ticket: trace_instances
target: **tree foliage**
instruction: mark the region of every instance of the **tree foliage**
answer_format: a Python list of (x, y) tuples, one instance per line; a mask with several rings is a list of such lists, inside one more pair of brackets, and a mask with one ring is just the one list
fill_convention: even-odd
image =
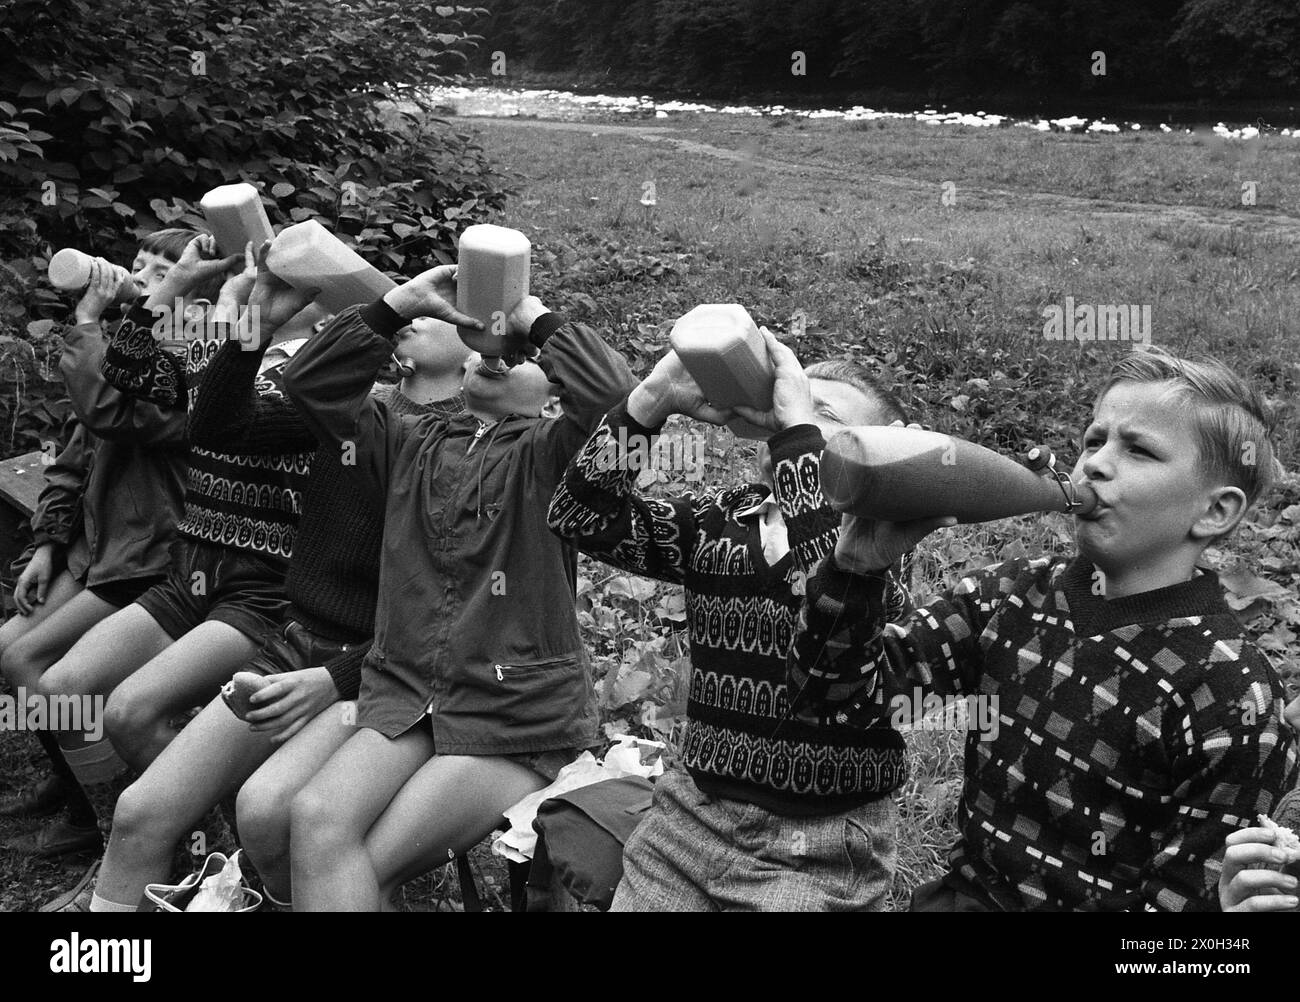
[[(421, 103), (420, 87), (450, 81), (482, 38), (469, 31), (487, 12), (481, 8), (368, 0), (6, 0), (0, 15), (0, 189), (0, 284), (7, 290), (0, 307), (0, 336), (26, 335), (26, 325), (63, 309), (51, 291), (37, 284), (51, 250), (72, 245), (129, 264), (141, 235), (167, 225), (202, 226), (198, 198), (217, 185), (244, 179), (260, 187), (273, 225), (319, 217), (381, 269), (413, 274), (452, 250), (455, 232), (505, 201), (505, 191), (481, 149), (446, 123), (399, 111), (394, 101)], [(31, 354), (11, 340), (0, 344), (0, 379), (10, 375), (3, 364)], [(12, 448), (30, 447), (31, 438), (13, 426)]]
[[(1300, 84), (1300, 15), (1293, 0), (938, 0), (805, 0), (798, 4), (770, 0), (570, 0), (495, 0), (485, 49), (501, 50), (538, 70), (573, 72), (577, 76), (633, 87), (723, 92), (759, 89), (779, 91), (886, 88), (950, 100), (988, 96), (1143, 100), (1291, 96)], [(790, 73), (793, 51), (805, 53), (806, 75), (796, 77)], [(1105, 52), (1106, 74), (1094, 74), (1092, 53)]]

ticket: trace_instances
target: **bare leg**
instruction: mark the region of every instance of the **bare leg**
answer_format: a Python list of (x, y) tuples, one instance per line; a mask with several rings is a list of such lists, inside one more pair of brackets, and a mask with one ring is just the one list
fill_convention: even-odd
[(210, 621), (199, 624), (119, 684), (110, 697), (106, 712), (108, 735), (119, 754), (136, 769), (144, 771), (178, 733), (170, 723), (171, 718), (191, 707), (206, 703), (217, 694), (221, 685), (257, 652), (257, 644), (235, 628), (223, 622)]
[(72, 598), (82, 592), (82, 587), (66, 570), (54, 577), (48, 589), (45, 603), (36, 606), (30, 615), (15, 614), (0, 627), (0, 670), (16, 689), (20, 685), (27, 686), (31, 684), (26, 677), (25, 668), (11, 663), (8, 653), (15, 643), (46, 621)]
[(379, 881), (382, 900), (386, 900), (399, 885), (445, 863), (473, 847), (501, 823), (504, 812), (520, 800), (549, 784), (547, 780), (527, 767), (504, 758), (471, 756), (436, 756), (417, 771), (392, 800), (367, 835), (365, 843)]
[(270, 754), (273, 747), (267, 734), (253, 732), (217, 697), (167, 745), (137, 781), (124, 791), (117, 801), (108, 847), (97, 882), (96, 895), (118, 904), (135, 904), (143, 895), (146, 883), (165, 881), (169, 875), (175, 845), (199, 822), (213, 805), (234, 791)]
[[(68, 652), (90, 629), (115, 613), (117, 608), (71, 581), (74, 591), (56, 608), (50, 608), (50, 600), (39, 609), (46, 613), (38, 622), (35, 615), (26, 618), (31, 625), (25, 632), (6, 647), (0, 659), (0, 667), (15, 689), (21, 687), (34, 695), (41, 675)], [(52, 593), (58, 590), (57, 581)], [(50, 598), (58, 598), (57, 594), (51, 594)]]
[(247, 855), (253, 862), (267, 890), (280, 902), (291, 901), (290, 840), (290, 806), (296, 796), (345, 742), (355, 734), (355, 704), (339, 702), (327, 707), (273, 754), (241, 787), (237, 802), (237, 820), (241, 841)]
[[(68, 652), (41, 675), (37, 688), (46, 698), (61, 695), (107, 695), (118, 683), (172, 643), (172, 639), (143, 607), (132, 604), (112, 614), (89, 629)], [(55, 738), (80, 778), (87, 782), (101, 782), (107, 778), (103, 773), (113, 770), (116, 759), (108, 746), (101, 746), (103, 721), (100, 720), (89, 735), (82, 731), (57, 731)]]
[(344, 744), (295, 798), (291, 808), (292, 883), (295, 907), (302, 911), (379, 911), (379, 880), (364, 843), (368, 832), (395, 794), (433, 754), (433, 741), (427, 731), (417, 728), (392, 741), (374, 730), (362, 728)]
[[(48, 590), (45, 603), (35, 607), (31, 615), (13, 617), (0, 628), (0, 668), (20, 700), (38, 693), (38, 681), (44, 671), (67, 652), (86, 631), (115, 611), (114, 607), (86, 590), (65, 570), (55, 577)], [(81, 790), (51, 730), (43, 729), (34, 735), (52, 764), (53, 776), (37, 785), (30, 793), (10, 803), (13, 807), (27, 800), (35, 805), (50, 796), (61, 797), (68, 808), (69, 822), (80, 827), (89, 827), (95, 821), (93, 808)]]

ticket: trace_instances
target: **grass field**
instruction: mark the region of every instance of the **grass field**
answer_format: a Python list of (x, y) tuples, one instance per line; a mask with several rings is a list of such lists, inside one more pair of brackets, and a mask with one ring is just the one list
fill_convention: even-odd
[[(879, 372), (924, 424), (1011, 452), (1043, 441), (1072, 464), (1098, 377), (1129, 344), (1056, 342), (1043, 339), (1043, 308), (1065, 303), (1150, 305), (1155, 343), (1177, 352), (1209, 352), (1258, 380), (1278, 409), (1280, 458), (1291, 469), (1300, 461), (1300, 367), (1294, 318), (1300, 315), (1300, 142), (1268, 136), (1248, 148), (1184, 135), (1071, 136), (1016, 130), (964, 130), (903, 123), (859, 124), (710, 117), (648, 122), (557, 123), (452, 119), (450, 128), (472, 132), (515, 180), (516, 192), (501, 223), (523, 229), (535, 244), (533, 289), (551, 305), (603, 328), (643, 373), (660, 354), (673, 319), (700, 302), (740, 302), (808, 360), (847, 354)], [(662, 705), (663, 732), (676, 737), (686, 668), (671, 630), (671, 588), (631, 592), (608, 569), (583, 561), (582, 619), (601, 675), (649, 663), (654, 683), (638, 702), (601, 690), (610, 731), (635, 729), (645, 698)], [(1243, 621), (1294, 688), (1300, 655), (1300, 479), (1291, 475), (1230, 542), (1207, 554), (1237, 592)], [(915, 884), (940, 872), (953, 837), (961, 770), (961, 734), (927, 730), (909, 738), (912, 775), (898, 797), (903, 819), (894, 902), (903, 906)], [(953, 584), (963, 572), (1008, 554), (1070, 551), (1069, 522), (1058, 515), (954, 529), (922, 545), (917, 597)], [(74, 870), (21, 864), (1, 856), (0, 906), (29, 908), (69, 881)], [(709, 430), (705, 483), (728, 483), (753, 473), (753, 449)], [(25, 736), (0, 737), (0, 773), (17, 787), (32, 776)], [(437, 876), (408, 891), (408, 908), (456, 897)], [(1250, 600), (1252, 574), (1283, 587), (1290, 597)], [(1257, 206), (1241, 206), (1242, 181), (1257, 182)], [(505, 872), (480, 851), (485, 871), (502, 888)]]

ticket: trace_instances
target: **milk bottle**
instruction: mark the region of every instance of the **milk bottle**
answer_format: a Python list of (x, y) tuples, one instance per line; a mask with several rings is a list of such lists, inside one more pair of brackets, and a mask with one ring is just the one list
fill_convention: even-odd
[(515, 352), (526, 346), (526, 337), (510, 335), (505, 319), (529, 291), (530, 241), (519, 231), (491, 224), (469, 226), (460, 236), (457, 278), (457, 310), (481, 321), (486, 326), (482, 332), (458, 326), (458, 333), (465, 344), (485, 357), (498, 357)]
[(216, 240), (222, 256), (242, 254), (247, 243), (252, 240), (255, 252), (265, 241), (275, 236), (261, 200), (259, 192), (253, 185), (242, 182), (217, 187), (206, 193), (200, 202), (206, 221)]
[[(696, 307), (678, 319), (670, 334), (670, 344), (711, 404), (723, 408), (741, 404), (765, 411), (772, 407), (775, 374), (763, 336), (746, 310), (738, 304), (704, 304)], [(727, 426), (742, 437), (767, 439), (772, 432), (737, 418)]]
[(288, 284), (300, 289), (316, 287), (322, 290), (314, 301), (330, 312), (336, 313), (351, 305), (371, 303), (396, 287), (396, 283), (368, 263), (313, 218), (285, 228), (274, 239), (267, 257), (267, 268)]

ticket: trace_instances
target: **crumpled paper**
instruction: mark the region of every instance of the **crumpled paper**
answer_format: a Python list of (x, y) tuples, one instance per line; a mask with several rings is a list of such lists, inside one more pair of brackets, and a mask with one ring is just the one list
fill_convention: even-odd
[(653, 762), (648, 765), (642, 763), (642, 751), (663, 752), (665, 743), (622, 735), (599, 761), (588, 750), (561, 770), (551, 785), (528, 796), (504, 812), (504, 816), (510, 823), (510, 829), (493, 841), (493, 852), (517, 863), (531, 861), (538, 837), (532, 827), (539, 807), (546, 800), (601, 781), (629, 776), (638, 776), (649, 779), (659, 777), (664, 770), (661, 754), (655, 754)]
[(227, 860), (220, 871), (205, 878), (196, 892), (184, 909), (187, 912), (237, 912), (243, 902), (242, 874), (239, 859), (240, 851), (236, 851)]

